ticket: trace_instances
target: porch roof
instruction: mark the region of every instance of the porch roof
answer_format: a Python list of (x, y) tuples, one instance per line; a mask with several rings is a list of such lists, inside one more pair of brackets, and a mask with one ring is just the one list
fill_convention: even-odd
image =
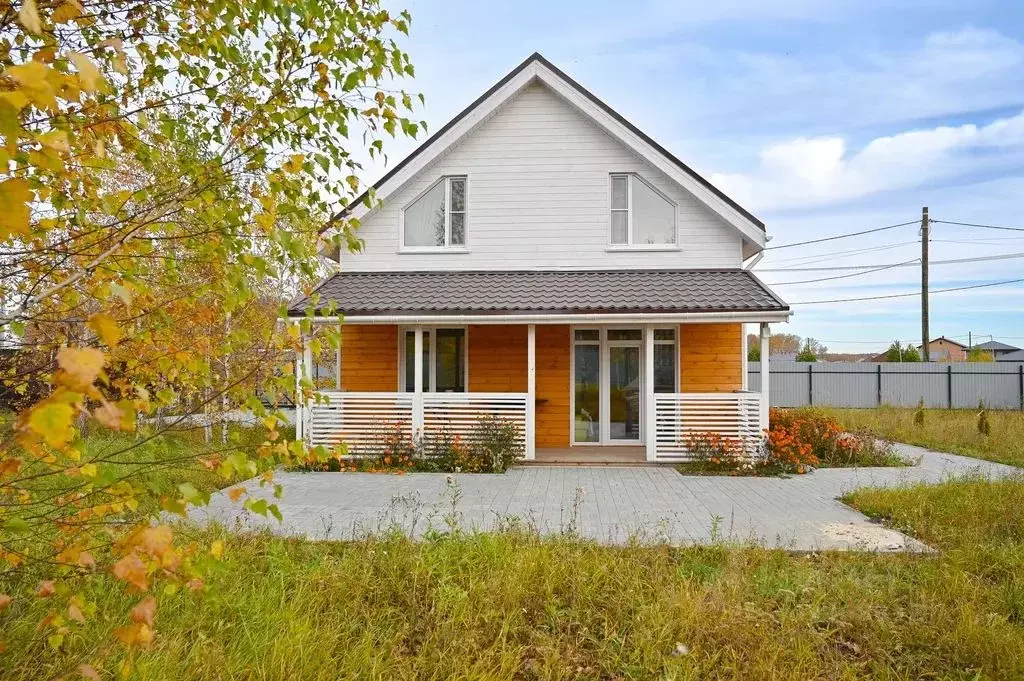
[(426, 317), (460, 315), (485, 316), (514, 315), (518, 316), (663, 314), (670, 315), (705, 313), (788, 313), (790, 307), (748, 271), (740, 269), (678, 270), (576, 270), (340, 272), (324, 280), (310, 295), (294, 302), (289, 308), (289, 316), (304, 316), (312, 298), (319, 296), (317, 314), (326, 313), (330, 302), (335, 304), (334, 314), (359, 317), (377, 317), (411, 315)]

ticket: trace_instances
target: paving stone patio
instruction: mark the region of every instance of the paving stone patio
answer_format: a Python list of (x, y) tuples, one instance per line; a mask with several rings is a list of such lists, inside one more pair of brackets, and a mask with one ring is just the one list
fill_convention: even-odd
[[(876, 524), (836, 499), (858, 487), (904, 485), (919, 482), (937, 482), (954, 475), (975, 474), (993, 477), (1020, 475), (1022, 469), (898, 444), (900, 453), (920, 463), (906, 468), (821, 469), (807, 475), (782, 478), (684, 476), (667, 466), (604, 467), (569, 466), (517, 467), (502, 475), (412, 473), (403, 476), (362, 473), (279, 473), (275, 479), (284, 486), (284, 498), (276, 500), (285, 519), (280, 523), (244, 511), (223, 492), (214, 495), (209, 506), (191, 512), (195, 522), (215, 521), (242, 531), (267, 528), (276, 533), (316, 539), (347, 539), (395, 529), (418, 537), (432, 529), (444, 532), (456, 524), (465, 530), (490, 530), (520, 522), (545, 533), (569, 532), (604, 543), (621, 544), (631, 541), (680, 545), (732, 541), (802, 551), (855, 549), (878, 551), (929, 551), (922, 543)], [(251, 494), (273, 500), (271, 491), (252, 479), (243, 484)]]

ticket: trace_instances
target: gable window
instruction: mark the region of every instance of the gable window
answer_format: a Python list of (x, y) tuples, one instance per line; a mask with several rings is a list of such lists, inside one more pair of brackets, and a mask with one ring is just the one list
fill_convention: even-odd
[(403, 247), (411, 250), (422, 249), (465, 248), (466, 224), (467, 180), (465, 176), (451, 176), (442, 178), (405, 208), (403, 212)]
[(671, 246), (676, 244), (676, 207), (672, 202), (637, 175), (628, 173), (611, 174), (610, 231), (610, 243), (614, 246)]

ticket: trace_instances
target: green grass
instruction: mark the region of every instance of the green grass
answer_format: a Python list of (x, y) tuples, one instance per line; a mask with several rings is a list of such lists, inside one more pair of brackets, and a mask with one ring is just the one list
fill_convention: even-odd
[[(133, 678), (193, 681), (201, 679), (322, 680), (343, 678), (578, 679), (921, 679), (1024, 679), (1024, 479), (995, 482), (968, 480), (896, 490), (855, 492), (847, 502), (940, 548), (940, 556), (841, 554), (800, 555), (727, 545), (691, 548), (605, 547), (569, 537), (543, 539), (525, 530), (413, 542), (396, 535), (350, 543), (321, 543), (184, 528), (202, 548), (219, 538), (227, 543), (223, 561), (209, 569), (204, 592), (159, 592), (155, 643), (132, 656)], [(42, 575), (30, 572), (0, 580), (0, 591), (16, 598), (0, 616), (0, 677), (7, 681), (76, 677), (78, 665), (89, 662), (111, 679), (128, 653), (110, 637), (139, 598), (103, 572), (81, 586), (99, 613), (82, 625), (74, 623), (57, 651), (35, 627), (55, 603), (32, 596)], [(166, 466), (153, 482), (171, 487), (186, 480), (207, 491), (225, 483), (206, 472)], [(161, 441), (168, 462), (202, 443), (188, 437)], [(96, 436), (89, 447), (117, 446), (119, 436)]]
[[(525, 531), (413, 542), (396, 536), (353, 543), (316, 543), (259, 536), (237, 537), (212, 529), (196, 536), (202, 544), (221, 537), (228, 542), (224, 560), (208, 576), (206, 593), (159, 594), (156, 642), (133, 658), (136, 679), (528, 678), (831, 679), (877, 678), (1012, 679), (1024, 677), (1024, 480), (998, 482), (970, 481), (892, 491), (861, 491), (849, 500), (861, 509), (911, 531), (943, 550), (939, 557), (844, 554), (801, 555), (724, 545), (701, 548), (638, 547), (608, 548), (570, 538), (541, 539)], [(59, 652), (51, 651), (34, 628), (49, 604), (23, 595), (33, 583), (0, 585), (22, 595), (0, 617), (0, 631), (10, 650), (0, 656), (4, 680), (73, 677), (76, 666), (86, 661), (111, 672), (125, 654), (109, 637), (136, 598), (102, 575), (87, 588), (103, 615), (85, 625), (73, 625)], [(680, 642), (689, 652), (673, 655)]]
[(889, 407), (873, 409), (836, 409), (822, 408), (821, 411), (835, 417), (848, 429), (869, 431), (883, 438), (952, 453), (1024, 467), (1024, 411), (987, 411), (992, 430), (989, 435), (981, 435), (977, 430), (978, 410), (925, 409), (924, 425), (914, 424), (914, 409)]

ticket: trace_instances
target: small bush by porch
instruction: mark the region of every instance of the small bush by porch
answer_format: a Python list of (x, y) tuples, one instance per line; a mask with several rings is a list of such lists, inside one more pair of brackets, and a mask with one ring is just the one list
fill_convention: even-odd
[(891, 443), (865, 431), (846, 432), (835, 418), (825, 412), (811, 408), (798, 409), (771, 409), (769, 430), (758, 455), (752, 457), (742, 441), (712, 432), (692, 432), (684, 437), (682, 443), (690, 458), (676, 466), (682, 474), (774, 475), (807, 473), (815, 468), (879, 467), (912, 465), (910, 461), (896, 453)]

